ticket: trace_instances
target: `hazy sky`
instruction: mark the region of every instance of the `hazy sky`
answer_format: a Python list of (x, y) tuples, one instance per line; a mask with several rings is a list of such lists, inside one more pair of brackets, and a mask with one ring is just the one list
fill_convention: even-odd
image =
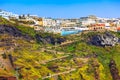
[(0, 0), (0, 9), (1, 9), (12, 12), (18, 14), (35, 14), (40, 16), (41, 17), (45, 17), (62, 18), (78, 18), (83, 16), (94, 15), (101, 17), (120, 17), (120, 0)]

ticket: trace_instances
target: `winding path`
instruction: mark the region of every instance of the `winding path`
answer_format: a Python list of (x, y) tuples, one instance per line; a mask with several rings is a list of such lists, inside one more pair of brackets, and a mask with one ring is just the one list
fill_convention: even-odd
[(76, 68), (73, 68), (68, 71), (58, 73), (48, 76), (41, 78), (44, 80), (44, 79), (53, 77), (64, 74), (67, 74), (76, 70)]

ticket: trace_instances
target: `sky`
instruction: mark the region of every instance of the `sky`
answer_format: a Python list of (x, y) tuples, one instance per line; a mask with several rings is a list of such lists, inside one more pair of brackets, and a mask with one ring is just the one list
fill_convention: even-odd
[(27, 14), (38, 15), (40, 17), (44, 17), (61, 18), (77, 18), (84, 17), (90, 15), (95, 15), (99, 17), (112, 18), (116, 18), (120, 17), (120, 0), (0, 0), (0, 9), (12, 12), (18, 14)]

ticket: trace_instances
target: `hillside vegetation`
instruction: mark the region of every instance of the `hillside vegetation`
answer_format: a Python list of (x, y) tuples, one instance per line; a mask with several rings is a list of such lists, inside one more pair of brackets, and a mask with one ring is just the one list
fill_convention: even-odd
[[(32, 28), (19, 25), (16, 25), (2, 18), (0, 18), (1, 22), (0, 23), (0, 28), (6, 27), (6, 25), (11, 30), (13, 29), (10, 27), (14, 27), (15, 30), (12, 33), (17, 34), (18, 34), (18, 31), (20, 36), (9, 35), (11, 34), (7, 29), (9, 29), (8, 28), (4, 28), (4, 34), (1, 30), (0, 37), (0, 76), (15, 76), (20, 80), (112, 80), (114, 79), (119, 80), (120, 64), (120, 60), (119, 62), (120, 56), (120, 44), (118, 43), (114, 46), (98, 46), (92, 45), (88, 43), (89, 39), (90, 38), (95, 35), (100, 35), (105, 33), (103, 32), (84, 32), (78, 35), (72, 35), (64, 37), (62, 37), (59, 35), (55, 35), (51, 33), (41, 33), (37, 32)], [(64, 42), (71, 40), (75, 42), (63, 45), (62, 44), (52, 44), (52, 40), (57, 42), (56, 39), (59, 40), (59, 38), (66, 39)], [(110, 32), (112, 34), (120, 38), (120, 33)], [(38, 41), (36, 39), (36, 35), (40, 35), (40, 39)], [(26, 40), (26, 36), (31, 38)], [(114, 71), (115, 72), (110, 72), (113, 70), (112, 68), (114, 68)], [(9, 62), (9, 65), (4, 63)], [(111, 67), (110, 65), (114, 65), (114, 67)], [(113, 76), (117, 75), (117, 78)], [(41, 41), (42, 39), (42, 42), (37, 42)]]

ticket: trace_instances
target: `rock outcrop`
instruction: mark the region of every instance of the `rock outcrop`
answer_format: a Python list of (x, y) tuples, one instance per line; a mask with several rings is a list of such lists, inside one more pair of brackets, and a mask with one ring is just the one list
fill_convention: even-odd
[(22, 34), (22, 32), (20, 30), (13, 26), (7, 25), (0, 25), (0, 34), (6, 34), (16, 37), (22, 37), (27, 40), (31, 40), (33, 38), (31, 37), (26, 34)]
[(107, 32), (104, 34), (96, 35), (91, 37), (89, 41), (90, 44), (98, 46), (115, 46), (115, 44), (119, 42), (119, 38), (115, 36), (108, 32)]
[(57, 44), (61, 44), (63, 42), (67, 40), (63, 38), (55, 38), (51, 36), (49, 36), (43, 37), (37, 34), (36, 33), (35, 39), (36, 37), (37, 42), (41, 42), (46, 44), (47, 43), (55, 45), (57, 42)]
[[(7, 25), (0, 25), (0, 35), (7, 34), (14, 37), (16, 37), (20, 38), (18, 37), (23, 38), (28, 41), (33, 40), (35, 39), (33, 38), (27, 34), (23, 34), (20, 30), (13, 26)], [(46, 44), (47, 43), (55, 45), (56, 43), (59, 44), (60, 44), (66, 40), (67, 39), (61, 38), (55, 38), (51, 36), (49, 36), (43, 37), (37, 34), (36, 33), (35, 40), (36, 38), (37, 42), (41, 42)], [(4, 40), (0, 41), (1, 42), (3, 42), (8, 41), (8, 40)], [(13, 38), (9, 38), (11, 39)], [(10, 39), (9, 42), (10, 41), (11, 41)], [(7, 43), (7, 45), (8, 45), (8, 44)], [(11, 44), (10, 43), (10, 45), (11, 45)]]

